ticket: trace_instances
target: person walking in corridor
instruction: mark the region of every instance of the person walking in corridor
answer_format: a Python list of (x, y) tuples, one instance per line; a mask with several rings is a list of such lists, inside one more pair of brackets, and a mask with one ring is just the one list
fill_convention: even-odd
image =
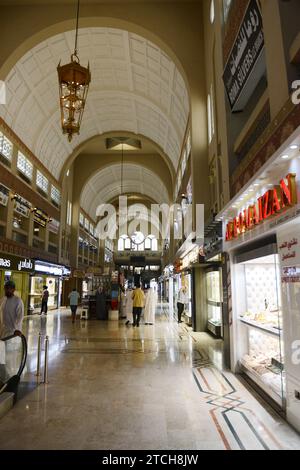
[(49, 295), (48, 286), (44, 285), (43, 288), (42, 298), (41, 313), (39, 314), (45, 313), (46, 316), (47, 314), (48, 309), (48, 305)]
[(133, 326), (139, 327), (142, 310), (145, 304), (145, 295), (141, 288), (141, 286), (138, 286), (134, 291), (132, 295), (133, 303)]
[(80, 297), (80, 295), (76, 289), (77, 288), (73, 288), (72, 292), (69, 295), (71, 313), (72, 313), (72, 322), (74, 325), (76, 318), (76, 314)]
[(13, 335), (20, 336), (22, 333), (22, 324), (24, 316), (24, 305), (22, 299), (15, 295), (15, 283), (10, 280), (5, 283), (4, 289), (5, 291), (5, 296), (1, 299), (0, 304), (0, 338), (4, 338)]
[(179, 291), (178, 294), (177, 304), (178, 318), (178, 323), (182, 323), (182, 314), (184, 310), (186, 304), (188, 303), (187, 290), (186, 286), (182, 286)]

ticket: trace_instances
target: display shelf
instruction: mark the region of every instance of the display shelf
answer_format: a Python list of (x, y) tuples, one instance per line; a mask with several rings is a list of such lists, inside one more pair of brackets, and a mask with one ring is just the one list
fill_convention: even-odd
[(212, 334), (218, 338), (221, 338), (222, 336), (222, 326), (221, 324), (217, 324), (211, 320), (208, 320), (207, 327), (207, 328)]
[(254, 369), (248, 366), (246, 362), (242, 359), (240, 362), (241, 370), (254, 382), (268, 395), (278, 404), (282, 407), (283, 401), (281, 387), (281, 379), (279, 375), (278, 374), (279, 390), (277, 390), (268, 383), (267, 382), (263, 380), (262, 376), (257, 373)]
[(217, 307), (221, 307), (222, 303), (221, 302), (209, 299), (207, 299), (207, 304), (213, 306)]
[(274, 327), (265, 325), (261, 323), (259, 323), (253, 320), (249, 320), (242, 317), (239, 317), (239, 320), (246, 325), (252, 327), (256, 328), (260, 330), (279, 337), (281, 333), (281, 330)]

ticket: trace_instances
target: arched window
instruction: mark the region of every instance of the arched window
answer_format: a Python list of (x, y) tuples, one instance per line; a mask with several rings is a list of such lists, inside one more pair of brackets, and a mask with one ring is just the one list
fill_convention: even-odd
[(146, 239), (142, 233), (138, 232), (131, 237), (124, 235), (121, 236), (118, 241), (118, 251), (135, 251), (133, 252), (140, 251), (138, 252), (145, 251), (158, 251), (158, 242), (157, 238), (153, 235), (149, 235)]

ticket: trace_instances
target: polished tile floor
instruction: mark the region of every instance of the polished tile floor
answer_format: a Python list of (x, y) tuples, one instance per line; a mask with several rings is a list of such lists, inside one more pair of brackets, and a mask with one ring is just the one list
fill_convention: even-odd
[[(0, 422), (0, 449), (181, 449), (300, 449), (300, 437), (274, 412), (256, 399), (236, 376), (222, 369), (222, 342), (214, 340), (206, 334), (194, 334), (184, 325), (179, 325), (168, 318), (167, 309), (159, 307), (155, 326), (127, 327), (122, 322), (77, 321), (76, 325), (71, 324), (69, 312), (64, 310), (48, 314), (48, 318), (36, 316), (28, 317), (25, 321), (25, 329), (28, 337), (29, 355), (26, 372), (24, 378), (30, 390)], [(50, 339), (49, 365), (49, 385), (36, 385), (35, 372), (36, 368), (37, 336), (40, 331)]]

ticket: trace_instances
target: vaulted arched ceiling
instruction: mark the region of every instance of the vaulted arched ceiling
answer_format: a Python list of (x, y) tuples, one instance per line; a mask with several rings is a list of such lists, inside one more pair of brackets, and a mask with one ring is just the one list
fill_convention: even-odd
[[(84, 187), (81, 197), (80, 205), (94, 220), (96, 216), (97, 207), (112, 200), (121, 194), (121, 164), (116, 164), (108, 167), (95, 174)], [(123, 190), (123, 194), (139, 194), (147, 197), (160, 204), (169, 202), (168, 192), (160, 178), (153, 172), (138, 165), (126, 163), (123, 167), (123, 175), (124, 179)]]
[(176, 171), (189, 113), (189, 97), (183, 78), (172, 60), (156, 45), (140, 36), (119, 29), (103, 28), (81, 28), (79, 34), (79, 54), (82, 66), (90, 63), (92, 80), (80, 135), (74, 138), (71, 145), (61, 131), (58, 95), (58, 86), (56, 68), (61, 59), (62, 64), (70, 61), (70, 55), (73, 51), (74, 31), (56, 35), (34, 47), (19, 60), (6, 78), (7, 92), (7, 105), (1, 107), (0, 114), (16, 133), (57, 179), (67, 158), (78, 145), (95, 135), (111, 131), (127, 131), (143, 135), (154, 141), (170, 158)]

